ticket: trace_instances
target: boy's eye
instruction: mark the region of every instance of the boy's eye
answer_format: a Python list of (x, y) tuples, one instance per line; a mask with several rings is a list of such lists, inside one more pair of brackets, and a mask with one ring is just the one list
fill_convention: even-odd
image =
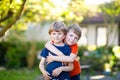
[(58, 33), (60, 35), (63, 33)]
[(74, 37), (74, 39), (78, 40), (78, 37), (73, 36), (75, 35), (70, 35), (70, 37)]
[(75, 37), (76, 40), (78, 40), (78, 37)]
[(73, 35), (70, 35), (70, 37), (73, 37)]
[(56, 35), (57, 34), (53, 32), (52, 35)]
[(57, 34), (53, 32), (52, 34), (54, 35)]

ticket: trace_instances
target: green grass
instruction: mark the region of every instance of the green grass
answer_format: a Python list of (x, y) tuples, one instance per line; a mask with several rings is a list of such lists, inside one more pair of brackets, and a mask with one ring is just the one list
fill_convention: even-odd
[(26, 68), (21, 68), (23, 69), (19, 69), (5, 70), (1, 70), (0, 73), (0, 80), (35, 80), (35, 78), (41, 74), (39, 69), (37, 68), (30, 70)]

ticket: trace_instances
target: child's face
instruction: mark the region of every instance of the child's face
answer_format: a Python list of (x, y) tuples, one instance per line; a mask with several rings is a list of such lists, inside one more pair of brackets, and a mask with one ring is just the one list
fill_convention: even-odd
[(54, 42), (56, 44), (64, 43), (63, 42), (64, 37), (65, 39), (65, 34), (61, 31), (53, 31), (52, 33), (51, 31), (51, 35), (50, 33), (51, 38)]
[(70, 29), (67, 33), (65, 40), (65, 42), (69, 45), (77, 44), (75, 43), (78, 41), (79, 37), (71, 30)]

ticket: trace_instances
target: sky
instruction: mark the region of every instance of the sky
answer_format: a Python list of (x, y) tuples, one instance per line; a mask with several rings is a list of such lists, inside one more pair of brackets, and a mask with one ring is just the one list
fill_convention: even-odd
[(99, 4), (112, 1), (114, 0), (85, 0), (85, 4), (87, 5), (88, 3), (88, 5), (95, 4)]

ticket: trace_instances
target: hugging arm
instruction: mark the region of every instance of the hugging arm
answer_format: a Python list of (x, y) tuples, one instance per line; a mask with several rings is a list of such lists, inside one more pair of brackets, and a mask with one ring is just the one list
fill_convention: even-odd
[(51, 42), (47, 42), (49, 43), (46, 43), (45, 47), (49, 50), (59, 56), (49, 56), (48, 55), (47, 60), (50, 64), (50, 62), (55, 61), (68, 62), (73, 62), (77, 56), (76, 54), (72, 53), (71, 52), (70, 56), (66, 56), (60, 51), (55, 47), (53, 46)]
[(55, 47), (53, 46), (51, 41), (48, 41), (45, 45), (46, 48), (52, 52), (59, 56), (64, 56), (64, 54), (59, 50)]
[(66, 66), (62, 66), (57, 68), (53, 70), (52, 74), (53, 76), (57, 76), (63, 71), (72, 71), (73, 69), (73, 63), (68, 63), (68, 65)]

